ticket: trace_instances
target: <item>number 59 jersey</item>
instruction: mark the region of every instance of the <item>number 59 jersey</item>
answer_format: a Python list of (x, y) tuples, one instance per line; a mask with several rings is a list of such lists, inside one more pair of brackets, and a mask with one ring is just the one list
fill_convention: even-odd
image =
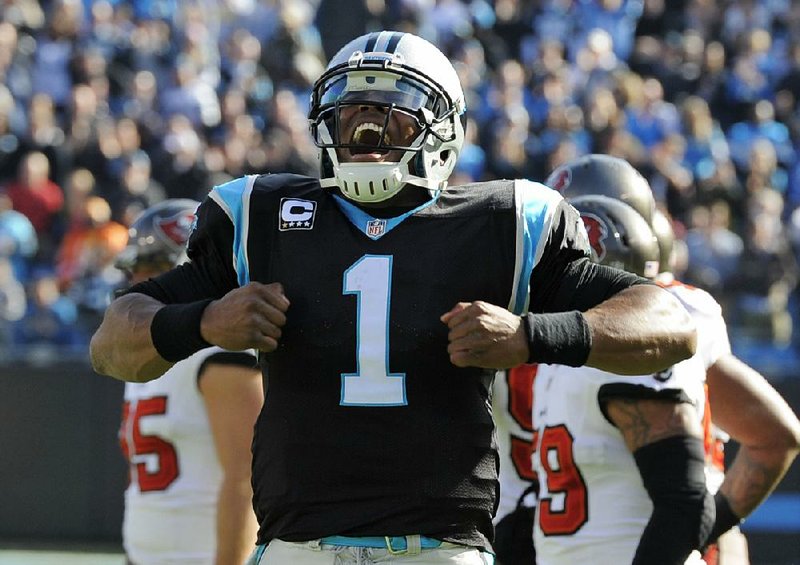
[(699, 422), (704, 411), (704, 382), (705, 368), (699, 354), (667, 370), (650, 376), (623, 377), (587, 367), (575, 368), (551, 365), (540, 365), (534, 384), (534, 467), (538, 475), (540, 487), (534, 530), (538, 565), (565, 565), (577, 563), (630, 563), (652, 512), (652, 503), (644, 487), (635, 462), (619, 431), (606, 417), (601, 407), (605, 397), (662, 398), (691, 403), (696, 408)]

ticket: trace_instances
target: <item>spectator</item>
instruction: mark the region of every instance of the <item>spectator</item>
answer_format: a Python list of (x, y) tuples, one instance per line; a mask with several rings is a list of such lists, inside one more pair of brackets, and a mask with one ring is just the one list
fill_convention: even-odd
[(0, 345), (8, 346), (12, 339), (12, 330), (13, 324), (20, 321), (26, 313), (26, 296), (25, 287), (15, 275), (13, 266), (6, 256), (0, 255)]
[(49, 164), (49, 177), (59, 185), (66, 176), (68, 168), (68, 149), (65, 143), (66, 135), (59, 123), (54, 102), (48, 94), (38, 93), (32, 97), (27, 111), (28, 127), (23, 137), (22, 149), (24, 153), (35, 151), (46, 154)]
[(74, 216), (70, 218), (70, 225), (59, 247), (56, 259), (56, 272), (59, 288), (63, 290), (88, 314), (101, 314), (111, 297), (112, 291), (120, 285), (123, 276), (113, 268), (114, 257), (125, 248), (128, 237), (127, 228), (111, 219), (111, 208), (103, 198), (98, 196), (89, 196), (84, 202), (73, 210)]
[[(0, 111), (10, 122), (0, 130), (4, 135), (5, 127), (9, 127), (13, 132), (18, 133), (24, 130), (24, 122), (25, 118), (22, 110), (30, 99), (32, 87), (29, 69), (31, 65), (31, 54), (20, 48), (19, 42), (20, 38), (16, 28), (9, 21), (1, 21), (0, 26), (0, 75), (4, 99), (8, 94), (12, 97), (10, 103), (2, 99), (2, 107)], [(24, 36), (23, 41), (30, 38)]]
[(681, 109), (682, 133), (686, 140), (684, 159), (685, 164), (691, 171), (698, 188), (698, 200), (707, 202), (710, 196), (719, 196), (714, 194), (710, 195), (706, 194), (708, 187), (708, 180), (714, 177), (720, 164), (728, 161), (730, 153), (727, 141), (721, 127), (713, 117), (708, 102), (698, 96), (689, 96), (682, 102)]
[(596, 2), (574, 2), (572, 17), (577, 24), (579, 30), (577, 36), (579, 40), (583, 35), (580, 30), (600, 29), (606, 32), (611, 40), (615, 56), (623, 61), (631, 55), (637, 22), (642, 13), (643, 7), (643, 0), (601, 0)]
[(66, 142), (70, 156), (71, 166), (75, 168), (84, 168), (90, 170), (96, 178), (103, 178), (105, 171), (105, 160), (100, 148), (99, 135), (98, 131), (101, 123), (108, 118), (108, 109), (102, 107), (94, 90), (86, 84), (79, 84), (74, 87), (71, 93), (70, 104), (65, 128)]
[(650, 148), (663, 141), (668, 135), (679, 131), (680, 118), (676, 108), (673, 104), (665, 100), (663, 88), (658, 79), (650, 77), (640, 81), (636, 80), (627, 82), (626, 96), (627, 108), (625, 112), (627, 118), (626, 127), (646, 148)]
[(160, 98), (160, 106), (162, 114), (167, 118), (177, 115), (186, 116), (194, 127), (215, 127), (221, 118), (218, 99), (213, 87), (202, 80), (199, 69), (196, 62), (185, 56), (180, 56), (177, 61), (174, 76), (174, 85), (163, 92)]
[(694, 207), (689, 218), (689, 228), (686, 235), (686, 241), (688, 256), (688, 264), (685, 280), (707, 290), (715, 296), (724, 296), (724, 291), (729, 290), (732, 280), (738, 278), (739, 263), (744, 247), (742, 238), (730, 229), (730, 209), (724, 201), (716, 201), (709, 206), (699, 205)]
[(162, 143), (155, 155), (153, 168), (154, 178), (164, 186), (169, 198), (178, 198), (201, 199), (211, 187), (209, 183), (208, 176), (203, 157), (204, 144), (203, 140), (188, 117), (182, 114), (176, 114), (168, 120)]
[(61, 111), (67, 107), (72, 84), (70, 65), (76, 53), (76, 43), (80, 30), (83, 14), (83, 3), (78, 0), (55, 0), (47, 10), (46, 30), (37, 37), (37, 46), (32, 71), (33, 91), (46, 94)]
[(17, 132), (14, 131), (13, 123), (15, 119), (16, 110), (14, 100), (9, 90), (4, 85), (0, 85), (0, 183), (6, 182), (12, 179), (15, 175), (21, 149), (21, 140)]
[(156, 76), (150, 70), (142, 70), (135, 73), (127, 86), (128, 90), (121, 105), (120, 114), (132, 119), (136, 122), (141, 134), (143, 147), (151, 151), (160, 141), (159, 137), (164, 127), (164, 121), (160, 113)]
[(46, 156), (40, 152), (30, 152), (24, 156), (19, 166), (16, 180), (6, 186), (6, 191), (11, 200), (14, 209), (23, 214), (28, 218), (36, 231), (39, 242), (40, 259), (45, 260), (50, 259), (61, 235), (60, 214), (64, 204), (64, 197), (62, 188), (49, 179), (50, 165)]
[(753, 193), (765, 189), (772, 189), (782, 194), (786, 194), (788, 183), (788, 173), (779, 163), (774, 145), (768, 139), (756, 139), (751, 147), (746, 168), (743, 172), (743, 183), (747, 193)]
[(124, 225), (131, 225), (127, 219), (132, 213), (139, 212), (166, 199), (166, 192), (163, 186), (152, 177), (152, 171), (151, 160), (144, 151), (139, 150), (124, 158), (117, 188), (109, 194), (108, 200), (112, 210), (112, 218)]
[(665, 202), (671, 215), (682, 221), (686, 220), (687, 215), (692, 205), (697, 199), (694, 173), (687, 162), (686, 157), (686, 140), (681, 134), (673, 133), (668, 135), (652, 148), (651, 155), (654, 172), (651, 176), (650, 181), (654, 194), (659, 201)]
[(79, 324), (78, 310), (75, 303), (61, 292), (54, 274), (45, 270), (34, 275), (27, 289), (27, 307), (25, 316), (13, 325), (13, 342), (15, 346), (26, 346), (35, 355), (41, 355), (48, 359), (56, 357), (59, 353), (59, 348), (69, 351), (85, 350), (88, 344), (88, 338), (84, 329)]
[(781, 217), (783, 204), (780, 196), (776, 191), (764, 190), (754, 195), (747, 230), (746, 243), (735, 280), (736, 304), (742, 327), (749, 330), (754, 337), (783, 346), (791, 343), (793, 329), (791, 316), (787, 309), (789, 298), (794, 292), (797, 285), (798, 266), (782, 224), (776, 220)]
[(13, 270), (14, 277), (22, 281), (26, 281), (31, 268), (33, 260), (38, 249), (38, 238), (34, 227), (28, 217), (12, 208), (13, 204), (8, 194), (0, 191), (0, 257), (9, 262)]
[(772, 143), (776, 151), (779, 162), (786, 166), (791, 166), (796, 159), (794, 150), (787, 126), (775, 120), (774, 107), (770, 101), (763, 99), (753, 105), (748, 119), (733, 124), (728, 132), (727, 136), (731, 150), (731, 157), (738, 168), (745, 169), (750, 155), (750, 150), (757, 139), (767, 139)]

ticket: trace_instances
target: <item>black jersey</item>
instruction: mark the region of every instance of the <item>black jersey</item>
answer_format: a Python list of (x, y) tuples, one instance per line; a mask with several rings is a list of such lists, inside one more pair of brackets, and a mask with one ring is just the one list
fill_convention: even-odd
[(448, 361), (448, 329), (439, 317), (461, 301), (483, 300), (519, 313), (556, 293), (564, 266), (588, 255), (581, 219), (559, 194), (542, 185), (525, 181), (500, 181), (448, 188), (432, 201), (398, 218), (373, 218), (362, 209), (322, 189), (316, 179), (292, 175), (248, 176), (215, 188), (198, 210), (198, 223), (189, 241), (189, 255), (206, 289), (213, 284), (215, 296), (252, 281), (281, 283), (291, 304), (277, 350), (261, 357), (269, 380), (264, 407), (256, 425), (253, 446), (253, 482), (260, 544), (275, 538), (300, 542), (330, 535), (375, 536), (416, 534), (489, 549), (497, 494), (497, 460), (490, 403), (491, 372), (476, 368), (457, 368)]

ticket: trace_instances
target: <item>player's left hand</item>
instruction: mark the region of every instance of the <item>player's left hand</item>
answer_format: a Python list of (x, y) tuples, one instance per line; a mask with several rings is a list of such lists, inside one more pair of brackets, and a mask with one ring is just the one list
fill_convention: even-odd
[(501, 369), (513, 367), (525, 363), (529, 355), (527, 340), (521, 317), (516, 315), (501, 307), (482, 301), (458, 303), (440, 318), (449, 328), (449, 344), (447, 349), (452, 363), (459, 367), (476, 367)]

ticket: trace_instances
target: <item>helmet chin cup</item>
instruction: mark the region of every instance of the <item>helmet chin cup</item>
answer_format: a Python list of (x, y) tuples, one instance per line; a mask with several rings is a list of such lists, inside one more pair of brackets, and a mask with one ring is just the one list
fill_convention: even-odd
[(353, 201), (366, 204), (382, 202), (398, 194), (404, 185), (403, 174), (401, 170), (401, 163), (392, 162), (390, 163), (340, 163), (335, 169), (335, 181), (344, 196)]

